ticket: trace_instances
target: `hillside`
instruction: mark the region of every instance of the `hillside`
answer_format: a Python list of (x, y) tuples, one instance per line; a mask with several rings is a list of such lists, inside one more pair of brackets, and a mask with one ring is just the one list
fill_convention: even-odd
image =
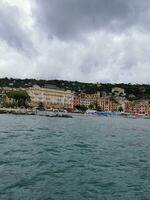
[(150, 85), (146, 84), (126, 84), (122, 83), (118, 84), (105, 83), (107, 84), (101, 83), (86, 83), (74, 81), (56, 80), (43, 80), (29, 79), (25, 79), (1, 78), (0, 81), (0, 87), (17, 87), (15, 88), (22, 87), (30, 87), (36, 84), (40, 86), (45, 86), (46, 84), (55, 85), (59, 88), (61, 88), (67, 90), (71, 90), (78, 93), (84, 92), (85, 93), (91, 93), (102, 92), (111, 93), (111, 89), (114, 87), (120, 87), (124, 89), (125, 89), (126, 96), (129, 97), (130, 95), (134, 95), (135, 97), (135, 99), (150, 99)]

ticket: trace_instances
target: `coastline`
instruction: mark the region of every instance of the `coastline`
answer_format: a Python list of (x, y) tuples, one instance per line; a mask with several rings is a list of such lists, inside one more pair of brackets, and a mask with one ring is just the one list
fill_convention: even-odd
[(23, 115), (33, 115), (49, 117), (64, 117), (69, 118), (83, 116), (89, 117), (87, 116), (96, 117), (116, 117), (131, 118), (135, 118), (133, 119), (139, 118), (146, 119), (150, 119), (150, 116), (148, 115), (133, 113), (126, 113), (108, 112), (98, 112), (84, 113), (70, 112), (64, 113), (66, 112), (60, 112), (45, 110), (43, 111), (31, 109), (19, 108), (0, 108), (0, 114), (6, 114)]

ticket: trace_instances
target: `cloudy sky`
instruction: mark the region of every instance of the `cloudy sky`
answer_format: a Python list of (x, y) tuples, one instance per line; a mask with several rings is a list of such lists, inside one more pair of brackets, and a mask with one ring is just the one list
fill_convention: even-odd
[(49, 79), (57, 79), (74, 80), (90, 82), (113, 82), (150, 83), (150, 0), (58, 0), (0, 0), (0, 77), (28, 78)]

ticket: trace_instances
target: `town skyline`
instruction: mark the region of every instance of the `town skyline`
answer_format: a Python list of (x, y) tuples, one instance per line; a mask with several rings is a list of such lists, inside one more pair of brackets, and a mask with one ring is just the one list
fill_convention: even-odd
[(84, 113), (90, 109), (93, 112), (97, 111), (97, 112), (102, 114), (107, 115), (107, 112), (112, 113), (122, 113), (122, 112), (126, 115), (130, 114), (135, 115), (150, 116), (149, 88), (145, 87), (134, 88), (136, 92), (136, 95), (131, 87), (125, 89), (120, 87), (114, 87), (113, 84), (111, 88), (106, 88), (102, 90), (97, 88), (98, 90), (93, 93), (92, 89), (90, 89), (90, 93), (78, 89), (77, 91), (73, 90), (68, 90), (71, 88), (63, 86), (63, 88), (60, 88), (54, 85), (50, 84), (40, 85), (42, 86), (36, 85), (32, 85), (30, 81), (29, 85), (24, 83), (24, 87), (14, 87), (15, 85), (10, 85), (5, 83), (6, 86), (0, 87), (0, 107), (1, 113), (18, 112), (18, 109), (26, 109), (25, 113), (29, 109), (33, 110), (50, 111), (67, 111), (75, 113), (78, 112)]

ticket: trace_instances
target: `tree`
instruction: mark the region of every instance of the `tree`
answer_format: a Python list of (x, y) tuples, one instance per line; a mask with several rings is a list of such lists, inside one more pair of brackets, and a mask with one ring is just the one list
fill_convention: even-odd
[(13, 101), (16, 105), (17, 104), (18, 107), (25, 106), (23, 107), (27, 107), (29, 102), (30, 102), (30, 98), (27, 92), (22, 90), (19, 91), (13, 90), (6, 93), (6, 94), (8, 98), (13, 99)]
[(103, 110), (101, 106), (97, 106), (96, 109), (97, 111), (102, 112)]
[(38, 106), (38, 110), (43, 111), (45, 110), (43, 102), (39, 102)]
[(77, 109), (83, 112), (85, 112), (88, 108), (84, 105), (77, 105), (76, 108)]
[(96, 109), (96, 103), (92, 102), (94, 103), (92, 103), (87, 107), (90, 109)]
[(119, 112), (123, 112), (123, 109), (121, 105), (118, 109)]

